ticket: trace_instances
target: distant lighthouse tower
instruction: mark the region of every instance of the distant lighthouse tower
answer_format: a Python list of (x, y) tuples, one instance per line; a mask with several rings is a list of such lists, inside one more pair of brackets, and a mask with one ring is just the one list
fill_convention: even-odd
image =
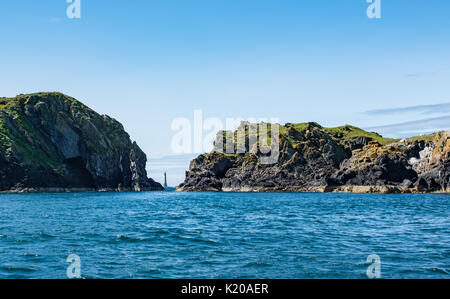
[(164, 176), (164, 183), (163, 187), (166, 189), (168, 187), (167, 182), (167, 175), (165, 171)]

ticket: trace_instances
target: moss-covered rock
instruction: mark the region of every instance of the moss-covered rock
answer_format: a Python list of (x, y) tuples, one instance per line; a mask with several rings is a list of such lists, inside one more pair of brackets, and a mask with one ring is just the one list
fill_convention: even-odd
[(0, 98), (0, 190), (40, 190), (47, 188), (64, 188), (69, 190), (75, 188), (117, 190), (162, 190), (161, 185), (148, 178), (145, 170), (146, 156), (130, 138), (118, 121), (105, 115), (100, 115), (75, 99), (60, 93), (36, 93), (9, 98)]

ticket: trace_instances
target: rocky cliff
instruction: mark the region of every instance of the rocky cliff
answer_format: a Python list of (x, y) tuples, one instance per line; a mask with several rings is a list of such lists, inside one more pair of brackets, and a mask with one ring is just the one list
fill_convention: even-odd
[(100, 115), (73, 98), (59, 93), (39, 93), (27, 95), (20, 95), (14, 98), (0, 98), (0, 191), (34, 191), (109, 190), (126, 191), (163, 190), (162, 186), (148, 178), (145, 169), (147, 158), (137, 144), (132, 142), (120, 123), (107, 115)]
[[(239, 130), (228, 135), (221, 131), (216, 141), (216, 147), (212, 153), (201, 155), (191, 162), (190, 169), (187, 173), (185, 182), (178, 187), (178, 191), (239, 191), (244, 192), (273, 191), (352, 192), (367, 193), (374, 192), (385, 193), (428, 192), (450, 192), (450, 142), (448, 133), (442, 133), (401, 140), (385, 138), (374, 132), (368, 132), (352, 126), (346, 126), (335, 128), (324, 128), (316, 123), (288, 124), (279, 127), (279, 156), (275, 164), (261, 163), (262, 153), (249, 147), (249, 128), (255, 124), (242, 123)], [(226, 150), (223, 144), (233, 144), (236, 149), (238, 132), (242, 132), (247, 137), (245, 154), (222, 153)], [(225, 140), (217, 146), (217, 140)]]

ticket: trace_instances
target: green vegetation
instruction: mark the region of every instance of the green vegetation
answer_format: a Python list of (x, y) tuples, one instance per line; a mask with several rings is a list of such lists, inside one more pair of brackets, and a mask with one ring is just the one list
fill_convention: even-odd
[(409, 138), (405, 139), (409, 142), (422, 141), (429, 142), (433, 140), (435, 138), (436, 134), (429, 134), (427, 135), (423, 135)]
[(40, 137), (41, 134), (35, 129), (27, 118), (19, 114), (13, 118), (17, 126), (16, 130), (13, 130), (8, 127), (5, 121), (4, 117), (0, 116), (0, 153), (9, 159), (15, 151), (20, 157), (21, 155), (24, 164), (59, 167), (61, 164), (57, 158), (51, 157), (45, 153), (42, 149), (33, 147), (27, 139), (25, 135), (32, 135), (35, 139)]
[[(70, 101), (71, 106), (77, 101), (58, 93), (36, 93), (27, 95), (19, 95), (13, 98), (0, 98), (0, 154), (9, 160), (13, 155), (21, 160), (21, 163), (39, 166), (49, 166), (59, 168), (62, 164), (56, 153), (52, 152), (48, 153), (39, 147), (34, 145), (30, 140), (34, 140), (40, 144), (45, 144), (44, 138), (39, 130), (37, 130), (25, 113), (25, 106), (32, 104), (36, 101), (35, 108), (39, 107), (57, 99), (61, 99), (64, 101)], [(80, 104), (80, 108), (88, 108)]]
[[(280, 141), (286, 140), (291, 146), (295, 147), (305, 142), (293, 139), (292, 136), (288, 135), (288, 131), (293, 129), (303, 135), (308, 133), (306, 131), (317, 130), (329, 136), (338, 143), (345, 146), (358, 137), (367, 137), (383, 145), (388, 145), (399, 141), (401, 139), (386, 138), (374, 132), (369, 132), (359, 128), (349, 125), (333, 128), (325, 128), (314, 122), (307, 123), (299, 123), (295, 124), (289, 123), (283, 126), (281, 124), (279, 128), (280, 134)], [(272, 125), (269, 125), (267, 139), (269, 146), (271, 143), (271, 134)], [(238, 131), (234, 131), (232, 136), (235, 144), (238, 139)], [(421, 138), (427, 140), (432, 140), (432, 135), (428, 136), (415, 137), (417, 139)], [(249, 130), (245, 130), (245, 139), (248, 143)], [(260, 137), (259, 125), (257, 128), (257, 141)], [(226, 145), (226, 134), (224, 134), (223, 144)]]
[(7, 157), (10, 157), (12, 153), (12, 141), (10, 137), (9, 131), (8, 131), (4, 120), (0, 115), (0, 154), (1, 154)]
[(322, 128), (320, 125), (314, 122), (309, 122), (311, 123), (303, 123), (291, 124), (292, 127), (299, 132), (303, 132), (307, 130), (307, 129), (311, 127), (315, 127)]
[(130, 141), (129, 136), (119, 122), (112, 118), (100, 115), (85, 105), (73, 98), (57, 92), (41, 92), (26, 95), (22, 94), (12, 98), (0, 97), (0, 155), (8, 159), (14, 157), (21, 163), (44, 166), (58, 167), (62, 165), (61, 157), (55, 150), (55, 146), (46, 134), (42, 132), (42, 128), (37, 128), (32, 119), (40, 118), (44, 120), (43, 126), (52, 126), (61, 127), (63, 131), (69, 128), (79, 133), (88, 146), (90, 151), (100, 154), (107, 153), (112, 148), (126, 147)]
[[(244, 131), (242, 130), (237, 130), (233, 132), (231, 131), (221, 131), (217, 134), (222, 134), (223, 149), (224, 153), (226, 150), (226, 146), (228, 138), (232, 138), (234, 146), (234, 152), (237, 152), (237, 146), (238, 140), (245, 140), (245, 145), (248, 151), (249, 143), (249, 138), (251, 129), (247, 126)], [(256, 126), (252, 129), (256, 131), (256, 143), (258, 147), (262, 144), (265, 146), (272, 146), (272, 128), (273, 124), (267, 123), (263, 130), (266, 129), (268, 133), (261, 136), (260, 132), (261, 128), (259, 125), (247, 123), (249, 125)], [(286, 136), (286, 128), (283, 126), (279, 126), (280, 139), (284, 137), (282, 136)], [(231, 156), (235, 156), (238, 154), (226, 154)]]
[(399, 139), (385, 138), (377, 133), (373, 132), (369, 132), (353, 126), (346, 125), (341, 127), (331, 128), (324, 128), (323, 130), (327, 133), (334, 139), (339, 142), (340, 141), (348, 141), (354, 138), (360, 137), (364, 137), (371, 138), (376, 141), (383, 145), (386, 145), (400, 141)]
[(19, 98), (17, 97), (15, 98), (0, 98), (0, 110), (3, 111), (10, 111), (11, 108), (17, 106), (17, 105), (19, 102)]

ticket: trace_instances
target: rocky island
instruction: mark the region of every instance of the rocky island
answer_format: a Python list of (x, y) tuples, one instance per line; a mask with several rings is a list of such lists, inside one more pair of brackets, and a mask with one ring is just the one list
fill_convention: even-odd
[(243, 122), (238, 130), (229, 135), (219, 132), (213, 152), (201, 155), (191, 162), (189, 170), (186, 174), (186, 180), (178, 187), (177, 191), (250, 192), (343, 192), (366, 193), (397, 193), (450, 192), (450, 133), (444, 132), (405, 139), (392, 139), (348, 125), (336, 128), (325, 128), (316, 123), (287, 124), (279, 127), (279, 157), (276, 163), (270, 165), (261, 163), (261, 154), (249, 148), (249, 142), (247, 138), (245, 153), (239, 154), (225, 153), (223, 143), (216, 143), (225, 136), (231, 136), (231, 142), (236, 144), (237, 132), (246, 132), (248, 138), (249, 127), (256, 124)]
[(139, 191), (164, 190), (160, 184), (147, 177), (146, 166), (147, 157), (136, 143), (131, 141), (129, 136), (118, 121), (108, 116), (99, 114), (75, 99), (60, 93), (35, 93), (37, 94), (22, 95), (12, 98), (0, 98), (0, 192), (55, 192), (78, 191)]

